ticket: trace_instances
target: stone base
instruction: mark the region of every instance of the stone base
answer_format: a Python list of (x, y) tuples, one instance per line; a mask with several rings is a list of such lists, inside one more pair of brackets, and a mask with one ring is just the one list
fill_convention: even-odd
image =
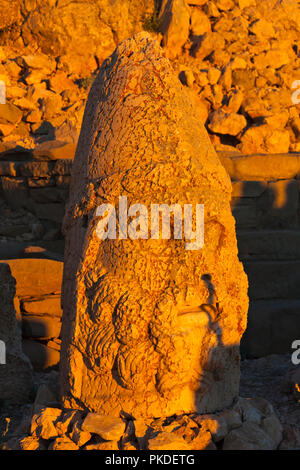
[(282, 447), (286, 448), (283, 438), (283, 431), (282, 426), (271, 404), (263, 398), (256, 398), (248, 399), (239, 397), (233, 406), (215, 414), (192, 414), (151, 419), (136, 419), (127, 416), (115, 417), (76, 410), (67, 410), (51, 407), (34, 406), (35, 413), (30, 421), (20, 428), (23, 433), (18, 438), (14, 437), (2, 445), (2, 450), (149, 450), (274, 450)]

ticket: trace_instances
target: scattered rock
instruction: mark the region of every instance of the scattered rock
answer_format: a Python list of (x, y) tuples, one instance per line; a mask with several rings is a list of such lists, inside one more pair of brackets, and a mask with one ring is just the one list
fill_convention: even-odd
[(19, 123), (21, 121), (22, 115), (22, 111), (16, 106), (12, 104), (7, 103), (5, 104), (0, 104), (0, 122), (4, 124), (11, 124), (15, 125)]
[(62, 436), (64, 437), (58, 437), (52, 442), (48, 448), (48, 450), (66, 450), (70, 451), (75, 450), (79, 450), (79, 446), (74, 443), (71, 439), (66, 436)]
[(274, 442), (259, 426), (259, 425), (252, 422), (245, 422), (241, 427), (231, 431), (225, 438), (222, 449), (225, 450), (273, 450), (277, 448)]
[(99, 443), (93, 444), (88, 444), (82, 449), (87, 450), (101, 450), (105, 451), (110, 450), (118, 451), (120, 450), (117, 441), (108, 441)]
[(57, 430), (55, 426), (55, 421), (62, 415), (62, 410), (55, 408), (51, 408), (47, 407), (42, 409), (38, 414), (34, 415), (32, 419), (30, 433), (34, 436), (47, 440), (58, 436)]
[(99, 435), (102, 439), (110, 441), (119, 440), (125, 431), (125, 425), (124, 421), (120, 418), (104, 415), (96, 413), (88, 413), (82, 424), (82, 430)]
[(164, 432), (160, 432), (156, 437), (149, 439), (148, 444), (148, 449), (151, 450), (190, 450), (190, 447), (182, 437), (179, 437), (172, 433)]
[(235, 114), (233, 113), (229, 114), (220, 109), (220, 110), (211, 113), (208, 126), (211, 131), (217, 133), (222, 134), (226, 134), (236, 136), (247, 126), (247, 122), (243, 115)]
[(296, 426), (290, 425), (284, 425), (283, 430), (283, 439), (279, 447), (279, 450), (300, 450), (300, 428)]

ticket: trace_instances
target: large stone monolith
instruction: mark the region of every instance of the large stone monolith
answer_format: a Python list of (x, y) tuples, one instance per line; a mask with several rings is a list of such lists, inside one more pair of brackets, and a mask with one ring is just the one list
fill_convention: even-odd
[[(112, 56), (104, 62), (89, 95), (74, 163), (69, 202), (64, 221), (66, 240), (63, 292), (63, 337), (61, 365), (62, 398), (65, 407), (82, 408), (116, 416), (122, 411), (133, 416), (164, 416), (176, 413), (211, 412), (230, 405), (239, 392), (239, 343), (245, 329), (248, 304), (246, 276), (238, 259), (234, 220), (230, 208), (231, 183), (214, 150), (196, 111), (157, 42), (144, 32), (121, 43)], [(184, 231), (184, 239), (162, 239), (123, 239), (126, 220), (117, 221), (125, 214), (119, 208), (119, 196), (127, 197), (128, 212), (133, 204), (144, 204), (150, 214), (152, 204), (192, 204), (195, 224), (196, 204), (204, 204), (205, 243), (201, 249), (187, 250), (188, 232)], [(116, 239), (99, 239), (99, 224), (106, 220), (107, 212), (100, 219), (98, 207), (105, 202), (116, 208)], [(132, 237), (134, 219), (128, 215), (128, 231)], [(145, 227), (144, 211), (144, 217), (136, 231)]]

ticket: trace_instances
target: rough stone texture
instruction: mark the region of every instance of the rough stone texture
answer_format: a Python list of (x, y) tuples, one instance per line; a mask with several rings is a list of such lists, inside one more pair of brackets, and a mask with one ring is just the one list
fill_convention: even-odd
[(55, 421), (61, 416), (62, 412), (59, 408), (46, 408), (46, 407), (41, 410), (41, 412), (34, 415), (32, 419), (30, 431), (33, 436), (39, 437), (43, 439), (50, 439), (58, 436), (58, 432), (55, 426)]
[[(63, 348), (61, 362), (62, 397), (64, 405), (71, 408), (80, 407), (106, 414), (119, 415), (121, 410), (136, 416), (159, 416), (182, 412), (211, 412), (231, 404), (239, 389), (239, 343), (246, 326), (247, 299), (247, 280), (238, 258), (234, 222), (229, 205), (231, 189), (230, 182), (212, 146), (196, 111), (156, 41), (151, 40), (148, 34), (144, 33), (121, 44), (114, 53), (103, 65), (90, 93), (73, 168), (69, 205), (65, 216), (64, 227), (66, 239), (63, 291)], [(145, 204), (149, 210), (152, 203), (205, 204), (205, 246), (202, 250), (190, 251), (185, 249), (184, 240), (107, 240), (101, 242), (97, 236), (95, 210), (100, 203), (106, 202), (118, 205), (120, 195), (128, 195), (128, 206), (137, 202)]]
[(206, 122), (208, 112), (216, 113), (216, 119), (206, 126), (216, 148), (233, 145), (245, 154), (264, 152), (272, 153), (300, 151), (299, 89), (294, 83), (299, 79), (299, 40), (300, 6), (298, 0), (265, 0), (261, 2), (254, 0), (218, 0), (189, 2), (185, 0), (91, 0), (80, 1), (46, 0), (6, 0), (1, 3), (0, 20), (0, 77), (7, 85), (7, 105), (16, 107), (12, 113), (4, 108), (5, 115), (0, 124), (0, 139), (7, 144), (20, 144), (32, 149), (39, 141), (42, 134), (48, 140), (55, 136), (58, 141), (57, 130), (68, 121), (79, 131), (88, 90), (101, 63), (120, 41), (143, 29), (149, 30), (160, 39), (188, 90), (197, 97), (195, 103)]
[(2, 263), (0, 266), (0, 283), (1, 287), (0, 294), (0, 340), (5, 343), (6, 355), (6, 364), (0, 363), (0, 399), (2, 403), (25, 403), (28, 399), (32, 383), (32, 369), (29, 359), (22, 353), (21, 338), (21, 331), (18, 325), (13, 301), (15, 293), (15, 281), (11, 274), (9, 266)]
[(189, 447), (182, 437), (166, 432), (162, 432), (158, 434), (158, 436), (153, 438), (149, 440), (149, 444), (148, 446), (149, 450), (189, 450)]

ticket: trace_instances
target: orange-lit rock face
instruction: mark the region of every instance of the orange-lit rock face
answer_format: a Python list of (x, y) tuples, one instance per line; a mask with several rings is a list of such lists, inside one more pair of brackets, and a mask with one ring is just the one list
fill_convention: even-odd
[[(248, 304), (246, 276), (238, 259), (234, 221), (230, 209), (231, 184), (214, 151), (199, 117), (159, 46), (148, 34), (144, 33), (122, 43), (104, 64), (90, 92), (74, 164), (69, 204), (65, 217), (66, 245), (63, 290), (63, 341), (61, 367), (63, 401), (66, 407), (78, 407), (118, 416), (121, 410), (134, 416), (161, 416), (193, 411), (204, 412), (217, 410), (231, 404), (239, 389), (239, 341), (245, 329)], [(96, 232), (99, 219), (95, 211), (100, 204), (109, 203), (118, 208), (119, 196), (127, 196), (128, 207), (136, 203), (145, 204), (150, 215), (151, 204), (204, 204), (205, 243), (201, 250), (186, 250), (185, 239), (114, 239), (100, 240)]]

